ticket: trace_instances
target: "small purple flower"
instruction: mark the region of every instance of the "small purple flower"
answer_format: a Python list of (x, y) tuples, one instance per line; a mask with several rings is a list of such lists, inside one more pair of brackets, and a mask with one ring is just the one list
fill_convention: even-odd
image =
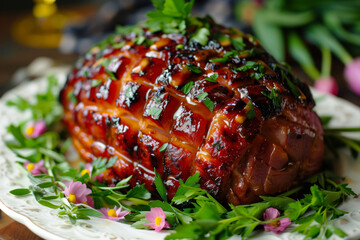
[(34, 164), (35, 163), (31, 163), (28, 161), (26, 161), (23, 166), (33, 175), (46, 174), (47, 174), (47, 170), (44, 166), (44, 160), (42, 160), (38, 162)]
[(357, 94), (360, 95), (360, 57), (359, 57), (355, 59), (350, 63), (346, 65), (344, 72), (345, 77), (349, 85), (351, 90)]
[[(282, 232), (291, 224), (291, 220), (290, 222), (289, 218), (284, 218), (279, 220), (278, 220), (268, 223), (267, 222), (264, 226), (265, 231), (267, 232), (271, 231), (277, 234), (277, 233)], [(280, 216), (280, 212), (277, 209), (273, 208), (269, 208), (267, 209), (266, 209), (263, 215), (264, 220), (267, 221), (269, 220), (278, 218)]]
[(314, 85), (314, 87), (318, 90), (322, 92), (329, 93), (333, 95), (337, 95), (338, 93), (338, 86), (335, 79), (332, 77), (323, 77), (318, 79), (317, 79)]
[(119, 209), (118, 210), (116, 205), (113, 209), (106, 208), (102, 208), (98, 210), (105, 216), (101, 217), (106, 219), (118, 221), (119, 220), (124, 219), (125, 215), (129, 214), (131, 212), (127, 211), (121, 211), (121, 205)]
[(87, 204), (88, 199), (88, 196), (92, 191), (86, 187), (86, 184), (83, 184), (79, 181), (73, 182), (73, 179), (65, 189), (65, 195), (68, 199), (71, 202), (76, 204), (80, 203), (84, 203)]
[(25, 137), (30, 138), (36, 138), (43, 134), (46, 130), (46, 125), (44, 120), (40, 120), (36, 121), (31, 121), (27, 122), (26, 126), (25, 127), (25, 134), (24, 132)]
[(147, 213), (146, 212), (145, 218), (151, 222), (149, 223), (144, 224), (148, 226), (149, 226), (155, 230), (157, 232), (161, 231), (164, 228), (169, 228), (170, 226), (170, 224), (165, 220), (166, 218), (166, 216), (162, 208), (156, 207), (155, 208), (151, 208), (151, 211)]

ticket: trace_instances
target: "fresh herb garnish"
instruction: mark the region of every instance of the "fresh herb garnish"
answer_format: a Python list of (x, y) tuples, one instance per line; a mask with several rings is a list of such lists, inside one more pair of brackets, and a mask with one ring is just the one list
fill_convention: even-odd
[(222, 58), (215, 58), (208, 60), (211, 62), (216, 62), (225, 63), (229, 61), (231, 59), (239, 54), (239, 52), (235, 50), (231, 50), (233, 51), (227, 52), (225, 53)]
[(125, 47), (126, 42), (125, 41), (121, 41), (123, 42), (116, 43), (111, 46), (115, 49), (119, 49), (123, 47), (124, 45)]
[(168, 143), (164, 143), (159, 149), (159, 152), (163, 152), (167, 149), (168, 145)]
[(203, 102), (206, 107), (211, 111), (209, 112), (213, 112), (214, 106), (214, 104), (210, 98), (206, 97), (204, 101)]
[(149, 114), (155, 119), (159, 119), (160, 115), (162, 111), (162, 109), (160, 108), (154, 107), (150, 107), (149, 110)]
[(92, 79), (91, 82), (91, 87), (95, 87), (99, 86), (102, 82), (101, 80)]
[(73, 91), (71, 91), (70, 93), (69, 91), (68, 98), (72, 104), (77, 104), (78, 101)]
[(202, 69), (199, 67), (195, 65), (190, 63), (191, 64), (186, 64), (186, 67), (191, 71), (197, 74), (198, 74), (202, 73)]
[(105, 69), (105, 70), (109, 76), (111, 80), (117, 80), (117, 78), (113, 72), (107, 69)]
[(247, 113), (247, 117), (248, 119), (252, 119), (252, 118), (256, 117), (256, 112), (251, 101), (249, 101), (245, 107), (245, 108), (248, 112)]
[(181, 90), (184, 94), (188, 94), (191, 90), (193, 86), (194, 82), (192, 81), (191, 81), (187, 83), (181, 88)]
[(205, 45), (207, 44), (210, 33), (209, 29), (205, 28), (199, 28), (191, 38), (191, 41), (195, 41), (199, 43), (204, 46)]
[(299, 98), (300, 96), (301, 95), (299, 90), (297, 86), (287, 77), (286, 72), (285, 74), (282, 70), (281, 73), (282, 79), (285, 79), (289, 87), (291, 92), (295, 97)]
[(177, 46), (176, 44), (176, 49), (183, 49), (184, 47), (184, 45), (182, 44), (178, 44)]
[(247, 61), (245, 65), (238, 67), (233, 67), (232, 69), (235, 71), (246, 71), (251, 69), (260, 73), (263, 73), (264, 71), (264, 66), (259, 63), (252, 61)]
[(272, 102), (275, 108), (281, 108), (282, 98), (279, 91), (277, 90), (279, 89), (273, 88), (270, 93), (270, 94), (266, 92), (262, 91), (261, 93), (265, 96), (271, 100), (272, 100)]
[(213, 74), (209, 77), (205, 78), (205, 80), (210, 82), (217, 83), (218, 74), (216, 73)]
[(243, 43), (243, 38), (241, 37), (237, 37), (235, 38), (231, 38), (231, 42), (235, 49), (239, 51), (244, 50), (245, 46), (244, 41)]
[(204, 93), (197, 95), (196, 98), (197, 98), (201, 101), (202, 100), (209, 95), (207, 94), (209, 93), (205, 92)]
[(190, 2), (185, 2), (185, 0), (152, 0), (154, 6), (155, 6), (156, 10), (151, 12), (147, 13), (148, 18), (146, 22), (146, 26), (148, 27), (151, 32), (163, 31), (165, 33), (180, 33), (184, 34), (187, 26), (188, 19), (194, 3), (194, 0), (188, 1)]
[(222, 149), (223, 149), (223, 147), (220, 142), (220, 140), (217, 141), (212, 144), (215, 148), (216, 146), (216, 148), (218, 151)]
[(125, 91), (125, 95), (128, 99), (132, 100), (130, 99), (134, 99), (135, 96), (137, 91), (138, 87), (137, 85), (132, 85), (128, 87)]

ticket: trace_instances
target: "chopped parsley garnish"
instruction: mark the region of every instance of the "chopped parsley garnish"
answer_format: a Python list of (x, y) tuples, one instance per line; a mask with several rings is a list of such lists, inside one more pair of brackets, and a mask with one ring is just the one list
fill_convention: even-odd
[(88, 78), (89, 76), (89, 74), (87, 70), (85, 70), (84, 73), (85, 78)]
[(227, 62), (232, 58), (238, 55), (239, 53), (239, 52), (235, 50), (231, 50), (233, 51), (227, 52), (225, 53), (222, 58), (216, 58), (208, 60), (211, 62), (218, 62), (225, 63)]
[(264, 74), (262, 73), (252, 73), (251, 72), (250, 77), (256, 78), (254, 79), (258, 80), (264, 76)]
[(122, 42), (116, 43), (111, 46), (115, 49), (119, 49), (122, 48), (125, 44), (127, 42), (123, 41)]
[(206, 97), (204, 101), (203, 102), (206, 107), (211, 111), (209, 112), (213, 112), (214, 107), (214, 103), (209, 99), (211, 98)]
[(125, 91), (125, 96), (129, 99), (133, 99), (135, 96), (136, 92), (138, 88), (138, 86), (136, 85), (132, 85), (128, 87)]
[(102, 81), (100, 80), (92, 79), (91, 82), (91, 87), (96, 87), (102, 83)]
[(237, 37), (235, 38), (231, 38), (231, 42), (235, 49), (238, 50), (244, 50), (245, 46), (245, 44), (243, 42), (243, 38), (241, 37)]
[(236, 71), (246, 71), (251, 69), (258, 72), (263, 73), (264, 71), (264, 66), (259, 63), (252, 61), (247, 61), (245, 65), (238, 67), (233, 67), (232, 69)]
[(186, 67), (191, 71), (197, 74), (203, 73), (202, 72), (201, 68), (191, 63), (190, 64), (186, 64)]
[(106, 68), (111, 64), (117, 61), (117, 58), (113, 58), (109, 59), (105, 58), (101, 61), (101, 65), (105, 67)]
[(210, 82), (217, 83), (218, 74), (216, 73), (215, 73), (210, 76), (206, 78), (205, 79), (205, 80)]
[(205, 28), (199, 28), (191, 38), (191, 41), (195, 41), (199, 43), (204, 46), (205, 45), (207, 44), (210, 33), (209, 29)]
[(156, 10), (151, 12), (147, 13), (148, 20), (146, 22), (146, 27), (148, 27), (151, 32), (163, 31), (165, 33), (180, 33), (184, 34), (186, 30), (186, 24), (193, 6), (194, 0), (187, 2), (184, 0), (152, 0), (154, 6), (155, 6)]
[(149, 110), (149, 114), (155, 119), (159, 119), (160, 115), (162, 111), (162, 109), (160, 108), (154, 107), (150, 107)]
[(205, 92), (201, 94), (196, 96), (196, 98), (200, 99), (198, 100), (202, 100), (209, 95), (207, 94), (209, 93)]
[(188, 94), (192, 88), (194, 83), (195, 82), (191, 81), (187, 83), (181, 88), (181, 90), (184, 94)]
[(159, 152), (163, 152), (167, 149), (168, 145), (168, 143), (164, 143), (159, 149)]
[(68, 99), (72, 102), (70, 103), (77, 104), (77, 102), (78, 102), (76, 97), (73, 91), (71, 91), (68, 95)]
[(265, 96), (271, 100), (272, 100), (272, 102), (275, 108), (279, 108), (281, 107), (282, 99), (282, 98), (279, 91), (277, 90), (279, 89), (274, 88), (272, 89), (270, 94), (266, 92), (262, 91), (261, 93)]
[(111, 80), (117, 80), (117, 79), (114, 73), (111, 71), (107, 69), (105, 69), (105, 70), (109, 76)]
[(212, 144), (215, 148), (216, 147), (217, 150), (219, 150), (223, 149), (223, 146), (221, 145), (219, 140), (215, 142)]
[(291, 92), (295, 97), (299, 98), (301, 94), (300, 93), (299, 89), (298, 88), (287, 76), (283, 71), (281, 71), (282, 79), (285, 79), (289, 87)]
[(252, 118), (256, 117), (256, 112), (251, 101), (249, 101), (246, 106), (245, 108), (249, 109), (248, 110), (247, 117), (248, 119), (252, 119)]

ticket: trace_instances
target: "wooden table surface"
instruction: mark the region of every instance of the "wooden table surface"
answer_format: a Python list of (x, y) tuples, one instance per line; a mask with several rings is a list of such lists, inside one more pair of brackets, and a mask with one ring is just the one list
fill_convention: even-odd
[[(23, 46), (15, 42), (11, 37), (11, 26), (16, 20), (24, 16), (25, 12), (11, 12), (9, 13), (1, 13), (0, 18), (0, 94), (6, 90), (10, 80), (17, 69), (27, 66), (31, 61), (40, 56), (44, 56), (52, 58), (63, 63), (72, 65), (78, 57), (76, 54), (69, 55), (60, 53), (57, 49), (42, 49)], [(13, 220), (3, 212), (1, 212), (0, 223), (0, 239), (13, 240), (24, 239), (37, 240), (42, 239), (33, 233), (26, 227), (24, 225)], [(343, 66), (339, 63), (333, 70), (333, 74), (337, 79), (340, 89), (339, 96), (348, 100), (359, 106), (360, 106), (360, 97), (349, 90), (342, 76)], [(90, 15), (97, 10), (95, 5), (91, 5), (89, 6), (78, 6), (74, 9), (81, 11), (86, 15)], [(302, 73), (300, 71), (300, 77), (304, 77)]]

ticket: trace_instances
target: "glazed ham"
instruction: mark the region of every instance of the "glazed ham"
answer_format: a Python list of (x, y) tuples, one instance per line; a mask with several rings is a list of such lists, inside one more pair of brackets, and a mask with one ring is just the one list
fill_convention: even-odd
[(209, 21), (210, 27), (209, 41), (203, 45), (193, 39), (194, 30), (188, 29), (186, 35), (178, 34), (152, 33), (143, 28), (142, 34), (114, 35), (89, 51), (76, 65), (61, 93), (60, 99), (64, 107), (64, 121), (68, 128), (74, 145), (83, 159), (90, 162), (98, 157), (119, 157), (113, 167), (105, 171), (104, 178), (108, 185), (132, 175), (131, 185), (145, 184), (146, 188), (155, 193), (154, 182), (154, 168), (159, 173), (167, 189), (169, 199), (173, 197), (181, 179), (185, 180), (196, 172), (200, 174), (200, 185), (220, 201), (237, 205), (258, 201), (260, 195), (273, 195), (290, 189), (321, 169), (323, 153), (323, 130), (318, 116), (313, 112), (314, 102), (308, 87), (296, 78), (287, 67), (276, 62), (253, 38), (233, 29), (228, 29)]

